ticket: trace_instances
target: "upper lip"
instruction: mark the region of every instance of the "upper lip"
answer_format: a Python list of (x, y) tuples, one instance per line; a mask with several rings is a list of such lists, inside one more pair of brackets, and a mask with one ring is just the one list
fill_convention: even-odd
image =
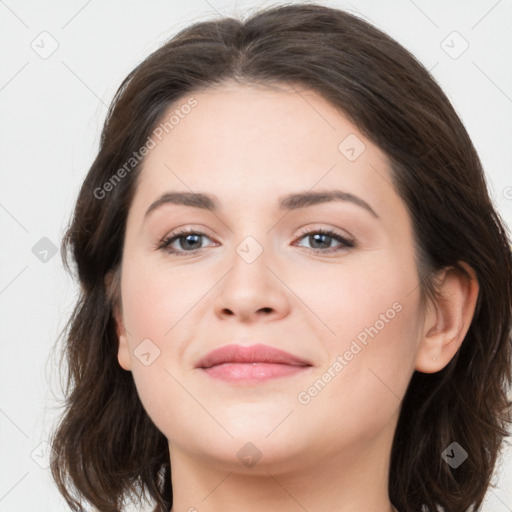
[(298, 366), (310, 366), (309, 362), (292, 354), (268, 345), (259, 343), (247, 346), (236, 344), (229, 344), (213, 350), (200, 359), (196, 365), (196, 368), (208, 368), (219, 364), (228, 363), (277, 363)]

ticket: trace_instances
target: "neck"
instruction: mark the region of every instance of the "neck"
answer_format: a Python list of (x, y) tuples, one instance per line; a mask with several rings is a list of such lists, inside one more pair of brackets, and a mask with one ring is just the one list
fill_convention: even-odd
[(186, 452), (174, 445), (170, 444), (173, 497), (173, 507), (170, 512), (238, 512), (242, 510), (246, 512), (266, 511), (293, 512), (300, 510), (318, 510), (346, 512), (358, 512), (370, 510), (377, 512), (394, 512), (388, 493), (389, 459), (394, 423), (373, 438), (346, 448), (340, 452), (325, 454), (296, 453), (285, 461), (272, 460), (264, 463), (264, 457), (250, 469), (232, 462), (206, 459), (203, 454), (199, 455)]

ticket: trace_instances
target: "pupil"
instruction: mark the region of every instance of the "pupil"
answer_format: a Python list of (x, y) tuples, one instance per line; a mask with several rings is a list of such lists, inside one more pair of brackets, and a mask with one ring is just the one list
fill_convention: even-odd
[[(313, 248), (316, 248), (315, 245), (319, 240), (319, 238), (326, 238), (324, 237), (330, 238), (330, 236), (325, 234), (319, 233), (317, 234), (311, 235), (314, 241), (313, 244), (311, 244)], [(320, 241), (320, 245), (322, 243), (321, 239)], [(325, 240), (323, 240), (324, 245), (325, 244)], [(320, 248), (322, 248), (321, 246)]]
[[(197, 243), (197, 239), (201, 236), (200, 235), (194, 234), (190, 234), (185, 236), (186, 244), (187, 247), (190, 248), (197, 248), (192, 246), (195, 244), (193, 243)], [(191, 240), (193, 238), (196, 240)]]

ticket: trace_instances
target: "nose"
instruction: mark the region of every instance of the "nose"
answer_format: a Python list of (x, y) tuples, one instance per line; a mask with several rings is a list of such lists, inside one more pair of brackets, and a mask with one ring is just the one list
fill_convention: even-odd
[(244, 258), (242, 253), (235, 252), (231, 260), (231, 269), (220, 283), (214, 305), (216, 314), (220, 319), (246, 323), (274, 321), (284, 317), (289, 314), (290, 306), (290, 300), (284, 280), (275, 269), (268, 266), (269, 261), (265, 250), (253, 261)]

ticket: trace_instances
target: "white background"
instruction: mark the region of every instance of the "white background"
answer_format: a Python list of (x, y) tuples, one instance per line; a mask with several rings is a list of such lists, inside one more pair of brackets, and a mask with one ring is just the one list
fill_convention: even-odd
[[(67, 510), (44, 467), (45, 444), (52, 422), (57, 417), (60, 394), (56, 360), (51, 350), (71, 310), (77, 287), (64, 270), (59, 253), (42, 263), (31, 250), (43, 236), (59, 246), (80, 185), (98, 149), (100, 130), (109, 104), (118, 86), (131, 69), (185, 25), (220, 15), (238, 16), (251, 7), (270, 6), (272, 2), (207, 0), (189, 0), (187, 4), (161, 0), (143, 1), (100, 0), (45, 1), (0, 0), (0, 43), (2, 54), (0, 69), (0, 235), (0, 309), (1, 313), (0, 402), (0, 512)], [(347, 9), (372, 22), (410, 50), (434, 75), (460, 115), (483, 161), (493, 202), (509, 227), (512, 223), (512, 0), (435, 1), (417, 0), (355, 0), (351, 1), (322, 1), (325, 5)], [(499, 488), (489, 491), (483, 512), (512, 512), (512, 451), (507, 448), (496, 482)], [(447, 44), (453, 46), (452, 53), (462, 48), (463, 40), (453, 35), (442, 43), (455, 30), (470, 46), (455, 60), (442, 47)], [(58, 49), (44, 60), (30, 45), (50, 49), (54, 38)]]

